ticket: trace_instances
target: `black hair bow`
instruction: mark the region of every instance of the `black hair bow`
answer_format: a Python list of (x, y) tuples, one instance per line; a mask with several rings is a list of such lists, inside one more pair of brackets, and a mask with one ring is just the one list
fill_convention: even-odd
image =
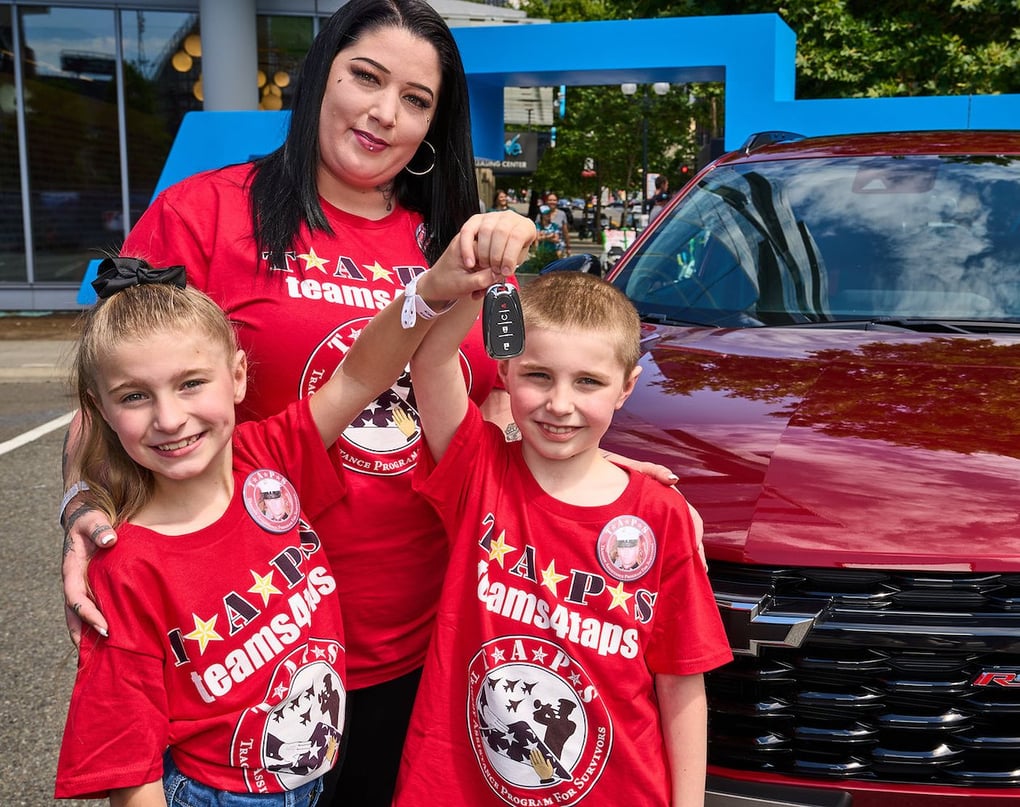
[(91, 283), (99, 299), (107, 299), (116, 293), (132, 286), (167, 283), (182, 289), (186, 286), (185, 266), (181, 265), (154, 269), (145, 261), (141, 259), (119, 257), (105, 259), (99, 264), (97, 278)]

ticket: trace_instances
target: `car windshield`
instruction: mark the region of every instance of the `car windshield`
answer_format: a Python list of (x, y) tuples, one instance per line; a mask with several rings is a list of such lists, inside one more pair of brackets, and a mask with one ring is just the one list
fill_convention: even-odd
[(907, 319), (1003, 322), (1020, 322), (1020, 157), (986, 156), (910, 156), (782, 160), (718, 167), (702, 179), (627, 261), (615, 279), (645, 318), (728, 327), (737, 327)]

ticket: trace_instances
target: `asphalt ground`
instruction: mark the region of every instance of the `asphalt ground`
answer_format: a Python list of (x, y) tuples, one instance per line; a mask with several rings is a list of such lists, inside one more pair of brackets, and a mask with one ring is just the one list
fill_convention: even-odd
[(45, 323), (33, 319), (20, 331), (12, 319), (0, 316), (0, 505), (7, 521), (0, 531), (0, 568), (6, 569), (0, 591), (0, 739), (9, 752), (0, 775), (0, 804), (4, 807), (38, 807), (58, 804), (80, 806), (100, 803), (95, 801), (55, 801), (52, 797), (57, 756), (77, 660), (64, 623), (59, 570), (62, 538), (55, 514), (62, 492), (59, 464), (66, 417), (73, 409), (67, 381), (71, 344), (67, 318), (55, 317)]

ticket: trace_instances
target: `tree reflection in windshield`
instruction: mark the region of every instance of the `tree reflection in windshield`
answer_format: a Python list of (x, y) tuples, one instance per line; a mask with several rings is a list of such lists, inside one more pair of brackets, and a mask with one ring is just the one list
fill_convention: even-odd
[(1020, 458), (1020, 406), (1020, 344), (1002, 344), (990, 339), (946, 337), (917, 341), (878, 340), (861, 344), (853, 350), (827, 349), (807, 351), (801, 356), (763, 361), (760, 355), (734, 355), (652, 348), (651, 355), (657, 370), (655, 385), (673, 395), (689, 395), (708, 388), (727, 396), (773, 404), (772, 417), (823, 432), (832, 437), (855, 437), (935, 451), (943, 450), (965, 454), (988, 453)]
[(1008, 157), (949, 157), (920, 156), (774, 161), (719, 168), (711, 172), (639, 249), (617, 281), (644, 315), (658, 315), (715, 326), (740, 327), (912, 317), (1020, 321), (1020, 160)]

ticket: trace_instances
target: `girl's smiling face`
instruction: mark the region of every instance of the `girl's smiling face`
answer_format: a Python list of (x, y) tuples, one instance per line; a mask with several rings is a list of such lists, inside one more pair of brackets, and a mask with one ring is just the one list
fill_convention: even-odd
[(350, 198), (352, 191), (359, 193), (385, 186), (413, 157), (427, 134), (441, 88), (441, 67), (438, 53), (432, 44), (401, 28), (388, 26), (369, 31), (352, 44), (339, 51), (333, 61), (320, 109), (319, 134), (320, 159), (317, 178), (320, 194), (335, 204)]
[(204, 334), (168, 332), (163, 331), (114, 345), (102, 362), (96, 383), (98, 408), (131, 459), (167, 482), (229, 476), (231, 456), (229, 449), (235, 422), (234, 406), (243, 399), (246, 385), (246, 363), (243, 351), (229, 356), (224, 348)]

